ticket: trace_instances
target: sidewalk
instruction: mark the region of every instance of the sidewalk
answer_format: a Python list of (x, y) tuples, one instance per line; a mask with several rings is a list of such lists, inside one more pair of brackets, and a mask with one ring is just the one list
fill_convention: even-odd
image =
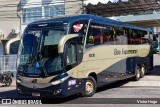
[(16, 78), (14, 78), (16, 77), (12, 78), (12, 82), (11, 86), (16, 86)]

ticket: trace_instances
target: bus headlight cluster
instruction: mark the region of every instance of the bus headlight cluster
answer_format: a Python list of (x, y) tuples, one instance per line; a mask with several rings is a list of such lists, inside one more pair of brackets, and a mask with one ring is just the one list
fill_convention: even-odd
[(61, 83), (61, 80), (57, 80), (50, 83), (53, 85), (56, 85)]
[(70, 77), (72, 75), (67, 75), (67, 76), (60, 78), (62, 79), (55, 80), (51, 82), (52, 85), (56, 85), (62, 83)]
[(23, 82), (19, 79), (15, 80), (18, 82), (16, 83), (20, 83)]

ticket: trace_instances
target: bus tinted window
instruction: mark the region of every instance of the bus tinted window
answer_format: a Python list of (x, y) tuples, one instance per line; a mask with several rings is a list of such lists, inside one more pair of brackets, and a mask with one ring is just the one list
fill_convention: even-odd
[(70, 34), (79, 34), (79, 43), (82, 44), (84, 43), (86, 32), (87, 32), (88, 22), (87, 20), (79, 20), (81, 21), (74, 22), (71, 26), (70, 30)]
[(116, 27), (116, 40), (117, 40), (115, 44), (118, 45), (126, 45), (127, 43), (127, 38), (126, 29), (121, 27)]
[(106, 29), (104, 29), (104, 35), (103, 40), (104, 38), (104, 43), (107, 43), (114, 44), (115, 41), (117, 41), (116, 36), (116, 32), (114, 27), (110, 26), (106, 26), (105, 25)]
[(95, 45), (106, 44), (116, 45), (119, 44), (127, 44), (127, 40), (126, 31), (124, 28), (116, 27), (113, 26), (100, 24), (91, 22), (90, 27), (88, 32), (87, 41), (87, 48)]
[(88, 47), (96, 45), (103, 44), (104, 29), (106, 29), (106, 26), (100, 24), (94, 23), (91, 22), (88, 33), (87, 38), (87, 43), (86, 41), (87, 47)]
[[(135, 29), (130, 29), (128, 30), (128, 44), (143, 44), (143, 43), (149, 43), (149, 36), (147, 36), (147, 32), (146, 31), (136, 30)], [(146, 36), (147, 36), (147, 37)]]

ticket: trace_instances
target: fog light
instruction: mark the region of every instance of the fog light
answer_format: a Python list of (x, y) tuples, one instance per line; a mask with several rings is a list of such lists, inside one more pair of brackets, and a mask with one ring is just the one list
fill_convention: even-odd
[(52, 93), (55, 95), (59, 94), (60, 92), (61, 94), (62, 89), (57, 89), (59, 90), (56, 90)]

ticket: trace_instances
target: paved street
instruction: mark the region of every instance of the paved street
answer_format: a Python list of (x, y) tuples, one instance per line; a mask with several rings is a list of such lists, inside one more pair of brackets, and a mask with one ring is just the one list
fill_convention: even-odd
[[(156, 100), (155, 98), (159, 98), (158, 102), (160, 99), (160, 60), (160, 56), (156, 55), (154, 57), (154, 64), (155, 66), (151, 73), (147, 75), (143, 78), (138, 81), (132, 81), (129, 79), (121, 81), (111, 84), (105, 86), (100, 88), (98, 88), (97, 92), (93, 97), (89, 98), (83, 98), (78, 95), (75, 95), (65, 99), (61, 102), (58, 103), (65, 104), (75, 104), (80, 103), (84, 104), (89, 103), (87, 104), (105, 103), (103, 104), (110, 103), (108, 104), (117, 103), (138, 103), (136, 99), (139, 98), (145, 99), (148, 98), (154, 98), (154, 100)], [(15, 79), (11, 87), (0, 87), (0, 98), (31, 98), (33, 97), (29, 96), (18, 95), (15, 89)], [(116, 99), (117, 101), (117, 102), (115, 101)], [(131, 99), (132, 98), (134, 99)], [(109, 102), (106, 102), (107, 101)]]

